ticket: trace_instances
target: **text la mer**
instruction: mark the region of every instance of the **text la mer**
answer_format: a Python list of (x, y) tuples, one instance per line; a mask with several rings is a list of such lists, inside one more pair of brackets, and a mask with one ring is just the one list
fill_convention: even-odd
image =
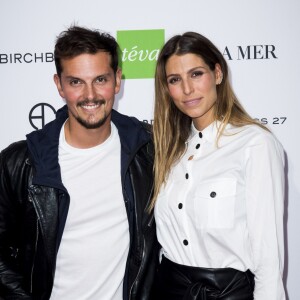
[[(237, 60), (241, 60), (260, 59), (276, 59), (278, 58), (275, 52), (276, 48), (275, 45), (249, 45), (245, 47), (239, 46), (237, 46)], [(231, 53), (228, 48), (226, 46), (223, 52), (223, 56), (226, 56), (229, 60), (233, 60)]]

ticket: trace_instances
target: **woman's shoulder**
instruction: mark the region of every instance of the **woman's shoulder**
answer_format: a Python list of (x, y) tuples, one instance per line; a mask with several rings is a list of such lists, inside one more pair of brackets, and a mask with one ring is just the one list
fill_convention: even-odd
[(280, 142), (274, 134), (274, 133), (269, 130), (268, 128), (259, 126), (259, 125), (254, 124), (244, 125), (239, 127), (234, 125), (228, 124), (225, 131), (230, 135), (235, 135), (237, 139), (245, 139), (245, 144), (249, 145), (248, 146), (261, 144), (262, 145), (274, 146), (275, 145), (278, 147), (282, 147), (281, 143)]

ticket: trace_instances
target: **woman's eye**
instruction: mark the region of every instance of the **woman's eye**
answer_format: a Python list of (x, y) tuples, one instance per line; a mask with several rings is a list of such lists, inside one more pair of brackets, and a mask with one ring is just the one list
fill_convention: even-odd
[(197, 77), (203, 75), (203, 72), (201, 71), (196, 71), (192, 73), (192, 77)]
[(168, 82), (169, 84), (173, 84), (177, 83), (180, 79), (177, 77), (173, 77), (169, 79)]

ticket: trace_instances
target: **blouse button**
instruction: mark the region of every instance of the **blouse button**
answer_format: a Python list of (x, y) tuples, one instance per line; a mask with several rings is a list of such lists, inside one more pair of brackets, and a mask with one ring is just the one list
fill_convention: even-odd
[(183, 205), (182, 203), (179, 203), (178, 206), (179, 209), (182, 209)]
[(212, 198), (216, 197), (216, 191), (215, 193), (214, 191), (210, 193), (210, 197)]
[(185, 239), (184, 241), (183, 239), (183, 243), (186, 247), (188, 245), (188, 241)]
[(196, 149), (199, 149), (200, 148), (200, 144), (197, 144), (196, 147)]
[(188, 159), (188, 160), (192, 160), (194, 156), (195, 155), (191, 155)]
[(202, 132), (199, 132), (199, 138), (202, 138), (203, 136)]
[(185, 175), (186, 180), (187, 179), (189, 178), (189, 174), (187, 172)]

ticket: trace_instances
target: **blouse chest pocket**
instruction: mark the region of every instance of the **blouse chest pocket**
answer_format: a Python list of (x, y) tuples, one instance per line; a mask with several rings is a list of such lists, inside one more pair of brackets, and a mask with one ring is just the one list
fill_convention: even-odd
[(201, 229), (208, 228), (225, 228), (232, 228), (234, 224), (235, 207), (236, 191), (236, 180), (231, 178), (220, 178), (218, 179), (204, 182), (198, 185), (195, 192), (193, 201), (194, 205), (194, 215), (196, 226)]

